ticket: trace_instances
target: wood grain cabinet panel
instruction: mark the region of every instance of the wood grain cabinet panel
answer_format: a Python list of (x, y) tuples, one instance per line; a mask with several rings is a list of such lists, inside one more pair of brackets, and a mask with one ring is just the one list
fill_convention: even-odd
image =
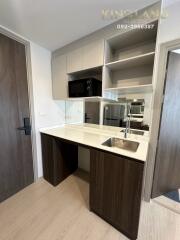
[(69, 78), (68, 74), (73, 73), (92, 68), (98, 67), (103, 65), (104, 49), (104, 40), (100, 40), (96, 41), (92, 41), (91, 43), (81, 46), (71, 51), (66, 54), (55, 56), (52, 59), (52, 86), (53, 98), (56, 99), (65, 99), (69, 97), (68, 94), (68, 82)]
[(45, 134), (41, 134), (42, 151), (43, 163), (43, 176), (45, 180), (46, 180), (54, 186), (58, 185), (61, 182), (67, 177), (75, 171), (77, 170), (78, 166), (78, 148), (77, 146), (67, 142), (65, 142), (60, 139)]
[(66, 55), (59, 55), (61, 56), (54, 57), (52, 60), (52, 84), (53, 98), (56, 99), (63, 99), (68, 97), (68, 83), (67, 66)]
[(135, 160), (130, 160), (120, 156), (107, 153), (97, 150), (91, 149), (90, 176), (90, 209), (99, 215), (128, 237), (133, 240), (137, 238), (139, 219), (141, 199), (142, 186), (143, 178), (143, 174), (144, 164), (140, 162), (136, 162)]
[(102, 40), (93, 41), (90, 43), (84, 46), (83, 45), (82, 52), (83, 56), (82, 61), (82, 68), (85, 69), (93, 68), (104, 65), (103, 64), (104, 52), (104, 40), (100, 39)]
[(104, 65), (103, 64), (104, 52), (104, 40), (100, 39), (102, 40), (99, 40), (93, 41), (78, 48), (72, 51), (67, 54), (67, 73), (71, 73), (92, 68), (93, 68)]
[(82, 64), (82, 48), (78, 48), (72, 51), (67, 54), (67, 73), (71, 73), (75, 72), (80, 71), (83, 69)]

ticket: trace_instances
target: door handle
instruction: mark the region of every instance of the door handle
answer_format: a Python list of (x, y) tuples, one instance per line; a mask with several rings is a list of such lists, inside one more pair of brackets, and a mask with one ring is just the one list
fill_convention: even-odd
[(23, 122), (24, 120), (24, 125), (25, 126), (21, 127), (16, 128), (21, 131), (25, 131), (25, 135), (31, 135), (31, 131), (30, 118), (24, 118)]

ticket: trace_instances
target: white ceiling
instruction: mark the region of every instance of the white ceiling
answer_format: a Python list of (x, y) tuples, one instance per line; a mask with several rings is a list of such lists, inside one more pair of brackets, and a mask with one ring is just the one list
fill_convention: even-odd
[(50, 50), (54, 50), (67, 44), (86, 35), (111, 23), (109, 20), (104, 21), (101, 15), (102, 9), (132, 10), (140, 9), (157, 1), (158, 0), (0, 0), (0, 25), (4, 26), (38, 44)]

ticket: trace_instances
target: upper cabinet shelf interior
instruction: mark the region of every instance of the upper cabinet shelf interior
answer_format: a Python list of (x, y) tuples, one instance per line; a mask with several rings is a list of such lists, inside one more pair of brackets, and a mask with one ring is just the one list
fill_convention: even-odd
[(138, 56), (153, 52), (155, 51), (156, 38), (157, 32), (157, 21), (150, 23), (153, 27), (152, 29), (131, 29), (125, 32), (110, 38), (111, 39), (107, 39), (106, 44), (105, 64), (109, 63), (118, 61)]
[(147, 53), (136, 56), (130, 57), (125, 59), (119, 60), (109, 63), (106, 64), (106, 66), (112, 70), (119, 70), (133, 67), (146, 65), (153, 64), (154, 60), (154, 56), (155, 52), (149, 52), (151, 53)]

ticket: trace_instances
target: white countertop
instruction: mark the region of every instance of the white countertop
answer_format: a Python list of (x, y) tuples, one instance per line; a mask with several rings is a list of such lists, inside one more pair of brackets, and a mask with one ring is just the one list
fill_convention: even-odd
[(81, 144), (93, 147), (121, 155), (136, 159), (144, 162), (146, 160), (148, 148), (149, 137), (149, 133), (145, 131), (144, 130), (145, 134), (143, 136), (132, 134), (128, 134), (128, 138), (126, 139), (130, 140), (135, 141), (140, 143), (138, 148), (136, 152), (133, 152), (113, 147), (107, 147), (102, 145), (102, 143), (111, 137), (118, 137), (123, 139), (125, 135), (121, 132), (122, 128), (108, 126), (83, 123), (85, 124), (72, 124), (64, 125), (60, 127), (45, 129), (40, 130), (40, 132), (50, 135)]

